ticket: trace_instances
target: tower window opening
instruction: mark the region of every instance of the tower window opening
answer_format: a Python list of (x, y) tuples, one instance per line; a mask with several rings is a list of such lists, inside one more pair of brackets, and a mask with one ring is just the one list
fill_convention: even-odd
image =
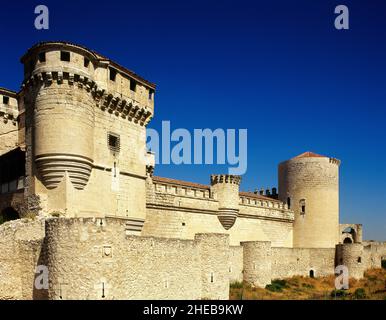
[(314, 278), (315, 277), (314, 270), (310, 270), (309, 273), (310, 278)]
[(111, 81), (116, 81), (117, 70), (116, 70), (113, 68), (109, 68), (109, 72), (110, 76), (109, 76)]
[(61, 51), (60, 56), (61, 61), (65, 61), (70, 62), (70, 52), (65, 51)]
[(289, 210), (291, 207), (291, 200), (289, 196), (287, 199), (287, 204)]
[(88, 68), (87, 67), (89, 66), (90, 60), (89, 59), (85, 57), (84, 60), (84, 67)]
[(46, 62), (46, 53), (44, 52), (41, 52), (41, 54), (40, 52), (38, 56), (39, 62)]
[(154, 94), (154, 90), (153, 89), (149, 89), (149, 100), (153, 100)]
[(214, 283), (214, 274), (215, 273), (211, 272), (210, 277), (210, 282), (213, 283)]
[(8, 105), (9, 103), (9, 97), (5, 96), (3, 96), (3, 104)]
[(362, 261), (361, 257), (358, 257), (357, 262), (359, 263), (363, 262)]
[(300, 214), (304, 215), (306, 212), (306, 204), (305, 199), (301, 199), (299, 203), (300, 209)]
[(119, 152), (120, 148), (120, 136), (112, 133), (108, 133), (108, 146), (111, 151), (115, 152)]
[(134, 79), (130, 79), (130, 90), (134, 92), (136, 92), (136, 81)]

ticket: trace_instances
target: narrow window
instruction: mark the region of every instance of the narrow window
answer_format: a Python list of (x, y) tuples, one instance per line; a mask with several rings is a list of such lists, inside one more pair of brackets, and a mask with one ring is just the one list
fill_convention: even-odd
[(314, 278), (315, 274), (314, 276), (314, 270), (310, 270), (309, 274), (310, 278)]
[(299, 202), (300, 210), (300, 214), (304, 215), (306, 212), (306, 204), (305, 199), (301, 199)]
[(39, 58), (39, 62), (46, 62), (46, 53), (44, 52), (40, 52), (42, 53), (39, 53), (38, 60)]
[(212, 271), (210, 277), (210, 282), (213, 283), (214, 283), (214, 275)]
[(116, 162), (114, 162), (114, 176), (115, 178), (117, 174), (115, 173), (117, 173)]
[(5, 96), (3, 96), (3, 104), (8, 105), (9, 103), (9, 97)]
[(108, 146), (110, 150), (115, 152), (119, 152), (120, 148), (120, 139), (119, 135), (117, 135), (112, 133), (108, 133)]
[(287, 199), (287, 204), (289, 210), (291, 207), (291, 200), (289, 196)]
[(135, 80), (131, 79), (130, 80), (130, 90), (134, 92), (136, 91), (136, 84)]
[(65, 51), (61, 51), (60, 56), (61, 61), (65, 61), (69, 62), (70, 60), (70, 52)]
[(88, 68), (87, 67), (89, 66), (90, 60), (88, 58), (84, 57), (84, 67)]
[(106, 283), (102, 282), (102, 298), (105, 298), (105, 284)]
[(111, 68), (109, 68), (110, 78), (111, 81), (116, 81), (116, 79), (117, 71), (115, 69)]
[(358, 257), (357, 262), (360, 263), (361, 263), (362, 259), (361, 261), (361, 257)]
[(153, 89), (149, 89), (149, 100), (153, 100), (154, 94), (154, 90)]

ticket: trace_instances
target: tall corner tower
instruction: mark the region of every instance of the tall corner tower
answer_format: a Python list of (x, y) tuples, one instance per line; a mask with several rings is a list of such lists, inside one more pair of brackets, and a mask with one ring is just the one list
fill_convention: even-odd
[(278, 174), (279, 178), (279, 199), (288, 204), (289, 208), (294, 211), (295, 217), (293, 235), (293, 246), (304, 248), (334, 248), (339, 242), (339, 171), (340, 161), (336, 159), (323, 156), (310, 152), (305, 153), (279, 164)]
[(155, 85), (111, 60), (85, 47), (65, 42), (44, 42), (31, 47), (21, 59), (24, 66), (24, 79), (20, 96), (20, 102), (26, 110), (26, 143), (27, 147), (26, 164), (26, 186), (27, 194), (37, 195), (41, 198), (42, 211), (47, 213), (58, 211), (68, 216), (89, 217), (117, 216), (128, 220), (131, 231), (138, 232), (143, 224), (146, 212), (145, 192), (146, 170), (145, 154), (146, 148), (146, 127), (153, 115)]

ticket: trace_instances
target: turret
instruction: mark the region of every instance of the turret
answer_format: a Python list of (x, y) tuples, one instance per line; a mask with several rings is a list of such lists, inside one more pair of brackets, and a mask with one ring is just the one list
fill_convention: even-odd
[(289, 208), (295, 212), (295, 217), (293, 235), (293, 241), (294, 247), (313, 248), (333, 248), (339, 241), (339, 169), (340, 161), (336, 159), (314, 154), (316, 153), (306, 152), (290, 160), (284, 162), (279, 165), (279, 199), (287, 204)]
[(218, 216), (219, 220), (223, 226), (226, 230), (230, 229), (234, 224), (238, 215), (239, 211), (239, 188), (241, 180), (241, 176), (227, 175), (211, 175), (211, 190), (214, 195), (217, 199), (219, 203), (219, 209)]
[(59, 211), (67, 215), (84, 216), (119, 216), (134, 220), (133, 224), (129, 224), (129, 229), (138, 232), (138, 224), (143, 224), (147, 205), (141, 195), (145, 193), (146, 164), (143, 160), (146, 147), (146, 126), (152, 118), (154, 110), (154, 94), (155, 86), (131, 71), (104, 57), (82, 46), (61, 42), (46, 42), (35, 45), (20, 59), (24, 65), (24, 80), (20, 96), (26, 110), (27, 169), (28, 194), (37, 194), (41, 197), (43, 210), (50, 212)]

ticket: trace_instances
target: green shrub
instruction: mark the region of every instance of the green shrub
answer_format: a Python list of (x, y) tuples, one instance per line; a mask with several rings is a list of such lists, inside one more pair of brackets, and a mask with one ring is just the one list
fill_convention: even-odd
[(58, 211), (54, 211), (50, 213), (52, 217), (59, 217), (63, 214), (62, 213)]
[(359, 288), (355, 290), (354, 295), (353, 294), (354, 299), (366, 299), (366, 293), (364, 288)]
[(243, 282), (235, 281), (236, 282), (232, 282), (230, 285), (230, 288), (233, 289), (242, 289), (243, 287)]
[(305, 283), (304, 284), (303, 282), (302, 287), (310, 289), (314, 289), (314, 285)]
[(344, 290), (340, 290), (340, 289), (338, 290), (334, 289), (336, 290), (332, 290), (330, 296), (333, 298), (337, 297), (340, 298), (344, 298), (348, 296), (348, 292)]
[(265, 288), (270, 291), (275, 292), (282, 292), (284, 288), (288, 288), (287, 282), (284, 280), (274, 279), (271, 284), (267, 285), (266, 286)]

